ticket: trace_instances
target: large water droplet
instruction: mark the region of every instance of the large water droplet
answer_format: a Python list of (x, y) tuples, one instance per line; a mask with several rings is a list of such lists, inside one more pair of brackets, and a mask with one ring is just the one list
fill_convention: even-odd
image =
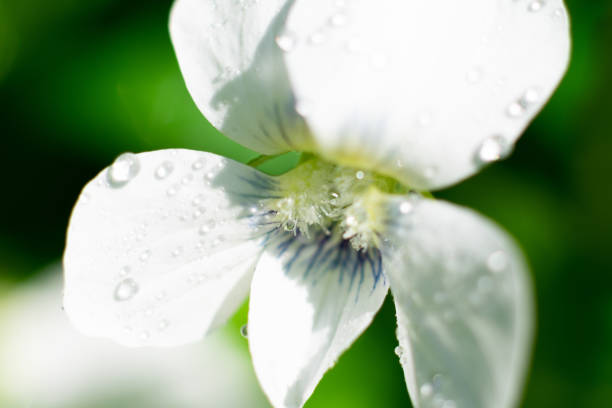
[(122, 187), (125, 185), (137, 175), (140, 169), (140, 165), (137, 156), (132, 153), (125, 153), (120, 155), (108, 169), (106, 174), (108, 183), (111, 187), (118, 188)]
[(290, 52), (296, 48), (297, 42), (296, 36), (290, 33), (287, 33), (279, 35), (275, 38), (276, 43), (281, 50), (285, 52)]
[(171, 161), (166, 161), (157, 167), (154, 173), (155, 178), (159, 180), (162, 180), (166, 178), (171, 174), (174, 169), (174, 165)]
[(479, 163), (484, 164), (490, 163), (499, 160), (508, 156), (512, 150), (510, 145), (501, 135), (494, 135), (484, 140), (478, 149), (477, 152), (476, 158)]
[(114, 301), (126, 301), (132, 299), (138, 292), (139, 288), (136, 282), (132, 278), (127, 278), (122, 281), (117, 285), (113, 294)]

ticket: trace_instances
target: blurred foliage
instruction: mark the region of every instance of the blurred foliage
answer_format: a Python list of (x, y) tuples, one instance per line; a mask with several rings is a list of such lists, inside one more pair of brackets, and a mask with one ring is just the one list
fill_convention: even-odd
[[(168, 12), (172, 1), (116, 0), (0, 0), (0, 123), (3, 138), (0, 168), (4, 185), (0, 209), (0, 293), (23, 283), (37, 270), (61, 256), (69, 214), (82, 186), (121, 152), (180, 147), (210, 151), (246, 162), (254, 153), (226, 139), (207, 123), (190, 99), (180, 75), (167, 32)], [(497, 221), (518, 239), (530, 260), (537, 290), (539, 329), (524, 407), (603, 407), (612, 405), (612, 208), (612, 51), (612, 3), (608, 0), (567, 0), (573, 24), (573, 55), (569, 71), (557, 93), (521, 139), (512, 157), (437, 195), (475, 209)], [(395, 319), (392, 305), (387, 302), (370, 328), (342, 358), (322, 382), (306, 407), (409, 407), (402, 371), (393, 352)], [(245, 309), (232, 320), (237, 335), (246, 318)], [(285, 166), (296, 158), (288, 157)]]

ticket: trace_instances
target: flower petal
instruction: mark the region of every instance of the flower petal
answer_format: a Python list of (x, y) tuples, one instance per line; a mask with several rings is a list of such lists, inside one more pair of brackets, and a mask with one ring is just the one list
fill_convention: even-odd
[(270, 244), (258, 264), (252, 284), (249, 317), (249, 343), (256, 373), (263, 388), (275, 408), (300, 408), (311, 394), (323, 375), (369, 324), (381, 305), (387, 292), (388, 286), (381, 269), (379, 252), (358, 253), (352, 249), (348, 241), (341, 241), (323, 235), (312, 241), (284, 233), (276, 243)]
[(244, 299), (248, 290), (251, 275), (261, 250), (258, 238), (265, 230), (259, 224), (257, 203), (260, 197), (274, 195), (275, 180), (251, 168), (211, 154), (186, 150), (162, 150), (135, 155), (128, 153), (119, 157), (114, 164), (102, 172), (85, 187), (73, 212), (69, 226), (64, 260), (65, 276), (65, 310), (78, 329), (91, 336), (107, 337), (128, 346), (146, 345), (167, 346), (196, 341), (206, 332), (224, 321)]
[(295, 111), (294, 100), (283, 59), (275, 40), (285, 21), (287, 12), (293, 1), (287, 0), (260, 1), (254, 0), (223, 2), (209, 0), (176, 0), (171, 14), (170, 29), (172, 40), (186, 84), (196, 104), (209, 121), (227, 136), (259, 153), (272, 154), (298, 149), (308, 136), (303, 120)]
[(299, 105), (309, 106), (305, 114), (317, 149), (330, 159), (358, 167), (371, 168), (392, 176), (415, 188), (435, 189), (452, 184), (473, 174), (484, 164), (507, 155), (513, 144), (555, 89), (567, 66), (570, 46), (567, 15), (562, 0), (528, 1), (477, 0), (467, 3), (454, 0), (427, 1), (359, 0), (332, 2), (325, 0), (297, 1), (290, 13), (286, 27), (296, 38), (296, 47), (286, 54), (289, 75)]
[(394, 199), (390, 205), (398, 220), (391, 229), (390, 240), (396, 248), (385, 252), (384, 266), (390, 280), (398, 317), (398, 337), (400, 345), (397, 350), (403, 367), (409, 391), (415, 407), (432, 407), (509, 408), (517, 404), (526, 369), (532, 337), (532, 289), (523, 257), (509, 236), (494, 224), (473, 212), (441, 201), (423, 200), (416, 202)]

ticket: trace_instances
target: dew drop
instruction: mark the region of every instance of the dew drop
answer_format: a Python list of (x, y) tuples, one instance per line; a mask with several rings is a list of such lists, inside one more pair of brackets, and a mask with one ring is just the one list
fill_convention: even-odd
[(178, 188), (177, 186), (173, 186), (169, 188), (168, 188), (166, 192), (166, 195), (169, 197), (173, 197), (177, 195), (178, 193)]
[(324, 33), (320, 32), (315, 32), (309, 36), (308, 41), (311, 45), (320, 45), (324, 43), (327, 39), (326, 35)]
[(244, 338), (248, 338), (248, 324), (244, 324), (240, 329), (240, 333)]
[(184, 185), (186, 185), (193, 181), (193, 175), (191, 174), (187, 174), (181, 179), (181, 183)]
[(312, 105), (306, 100), (298, 100), (295, 105), (295, 109), (297, 113), (304, 117), (308, 116), (310, 113), (312, 109)]
[(534, 88), (528, 88), (530, 89), (526, 90), (522, 97), (520, 102), (522, 105), (526, 107), (534, 104), (538, 102), (540, 98), (540, 95), (538, 91)]
[(340, 27), (346, 25), (348, 21), (348, 17), (343, 13), (337, 13), (331, 17), (330, 20), (330, 25), (334, 27)]
[(499, 250), (490, 254), (487, 259), (487, 267), (490, 271), (494, 273), (498, 273), (504, 271), (508, 267), (509, 263), (508, 257), (504, 251)]
[(194, 171), (197, 171), (203, 168), (205, 164), (205, 162), (204, 158), (201, 158), (197, 160), (191, 166)]
[(176, 247), (171, 253), (172, 257), (176, 258), (180, 256), (181, 255), (183, 250), (182, 247)]
[(507, 115), (512, 118), (517, 118), (521, 116), (525, 113), (525, 108), (518, 102), (512, 102), (508, 107), (506, 111)]
[(83, 204), (81, 205), (87, 204), (91, 201), (91, 197), (90, 194), (86, 193), (82, 193), (79, 200), (79, 204)]
[(437, 168), (432, 166), (433, 167), (429, 167), (424, 170), (424, 174), (423, 174), (425, 178), (430, 180), (434, 178), (437, 174)]
[(141, 341), (145, 342), (149, 340), (150, 338), (150, 334), (147, 330), (141, 332), (139, 337)]
[(124, 186), (137, 175), (140, 169), (140, 165), (136, 155), (132, 153), (124, 153), (119, 156), (109, 168), (106, 174), (109, 185), (114, 188), (119, 188)]
[(140, 254), (139, 259), (142, 262), (147, 262), (151, 255), (151, 251), (147, 249)]
[(121, 268), (119, 274), (122, 277), (128, 276), (131, 271), (131, 268), (129, 266), (125, 266)]
[(216, 174), (215, 172), (211, 171), (206, 173), (205, 178), (207, 182), (210, 182), (215, 178)]
[(166, 319), (161, 319), (158, 323), (157, 328), (159, 331), (163, 331), (167, 329), (168, 328), (170, 324), (168, 320)]
[(356, 38), (355, 38), (348, 40), (346, 47), (349, 52), (354, 53), (358, 53), (363, 50), (361, 49), (363, 48), (360, 40)]
[(287, 33), (276, 36), (275, 40), (277, 45), (282, 51), (286, 52), (290, 52), (294, 50), (297, 44), (297, 40), (294, 35), (289, 33)]
[(420, 392), (421, 396), (426, 398), (432, 396), (433, 394), (434, 389), (432, 385), (429, 383), (424, 383), (420, 388)]
[(174, 165), (171, 161), (166, 161), (157, 167), (157, 168), (154, 173), (155, 178), (159, 180), (162, 180), (166, 178), (171, 174), (174, 169)]
[(371, 56), (371, 63), (374, 68), (378, 70), (384, 69), (387, 65), (388, 63), (388, 59), (385, 55), (381, 54), (375, 54)]
[(545, 5), (545, 1), (543, 0), (532, 0), (534, 1), (530, 2), (527, 8), (529, 12), (537, 12), (541, 10)]
[(358, 171), (355, 173), (355, 177), (359, 180), (363, 180), (365, 176), (365, 173), (362, 171)]
[(466, 75), (466, 79), (469, 84), (475, 84), (479, 83), (483, 80), (484, 76), (484, 72), (482, 68), (480, 67), (475, 67), (468, 71)]
[(126, 301), (132, 299), (138, 292), (139, 288), (136, 282), (132, 278), (127, 278), (120, 282), (116, 287), (113, 294), (114, 301)]
[(216, 223), (213, 219), (209, 220), (200, 227), (199, 231), (200, 235), (205, 235), (214, 229), (216, 225)]
[(452, 400), (447, 400), (442, 404), (442, 408), (457, 408), (457, 407), (456, 403)]
[(405, 215), (410, 213), (413, 211), (414, 207), (413, 203), (409, 202), (411, 201), (405, 200), (407, 201), (403, 201), (399, 206), (399, 209), (400, 213)]
[(476, 158), (479, 163), (484, 164), (490, 163), (501, 159), (507, 156), (511, 151), (511, 146), (502, 136), (498, 135), (494, 135), (484, 140), (478, 149)]

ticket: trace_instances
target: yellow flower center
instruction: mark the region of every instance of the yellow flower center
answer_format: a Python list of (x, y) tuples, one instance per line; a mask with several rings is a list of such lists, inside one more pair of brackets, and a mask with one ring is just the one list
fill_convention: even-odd
[(265, 207), (273, 212), (272, 221), (277, 222), (282, 228), (295, 234), (301, 233), (308, 236), (321, 230), (328, 234), (339, 232), (343, 238), (349, 240), (356, 250), (380, 246), (380, 236), (386, 215), (381, 204), (385, 193), (406, 192), (397, 188), (398, 184), (393, 180), (369, 171), (340, 166), (314, 158), (301, 163), (298, 167), (279, 177), (279, 198), (269, 199), (264, 202)]

